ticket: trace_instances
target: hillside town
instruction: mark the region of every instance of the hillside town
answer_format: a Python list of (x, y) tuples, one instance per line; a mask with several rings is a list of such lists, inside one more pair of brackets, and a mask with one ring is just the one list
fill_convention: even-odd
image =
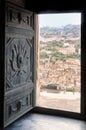
[[(66, 38), (64, 38), (60, 36), (60, 38), (55, 36), (53, 36), (50, 38), (40, 36), (40, 64), (39, 69), (40, 67), (40, 72), (39, 76), (40, 78), (39, 82), (41, 89), (44, 86), (51, 84), (55, 84), (57, 87), (57, 89), (60, 89), (66, 86), (66, 88), (73, 88), (77, 91), (80, 91), (80, 52), (80, 34), (78, 34), (78, 36), (74, 38), (74, 37), (71, 31), (71, 35), (67, 34)], [(49, 35), (49, 31), (48, 31), (46, 35)], [(80, 32), (79, 28), (78, 30), (77, 28), (78, 32)], [(61, 32), (61, 36), (62, 34), (64, 32)], [(50, 30), (51, 32), (53, 31), (51, 30)]]
[[(73, 94), (76, 92), (80, 94), (80, 79), (81, 81), (80, 72), (81, 74), (80, 65), (81, 65), (80, 60), (81, 56), (80, 37), (80, 26), (76, 25), (68, 25), (64, 27), (60, 29), (61, 28), (48, 28), (50, 27), (42, 28), (40, 30), (40, 45), (39, 70), (39, 78), (40, 94), (42, 94), (42, 92), (52, 93), (56, 93), (58, 94), (62, 92), (66, 93), (69, 92)], [(41, 103), (42, 101), (42, 96), (40, 101)], [(78, 109), (77, 111), (79, 111)]]

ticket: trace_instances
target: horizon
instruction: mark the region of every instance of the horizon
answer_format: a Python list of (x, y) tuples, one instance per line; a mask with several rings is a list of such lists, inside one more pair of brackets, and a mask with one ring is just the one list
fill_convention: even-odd
[(57, 26), (50, 26), (48, 25), (40, 27), (41, 28), (62, 28), (69, 25), (72, 26), (70, 25), (75, 26), (80, 26), (80, 24), (65, 24), (67, 25), (62, 26), (64, 25), (60, 26), (56, 27)]

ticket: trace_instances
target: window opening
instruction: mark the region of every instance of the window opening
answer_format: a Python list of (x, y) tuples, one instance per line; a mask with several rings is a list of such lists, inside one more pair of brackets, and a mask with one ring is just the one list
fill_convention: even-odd
[(66, 13), (52, 14), (48, 13), (50, 14), (40, 14), (39, 17), (39, 53), (38, 51), (39, 58), (38, 77), (39, 95), (37, 99), (37, 106), (47, 107), (48, 108), (57, 109), (75, 112), (80, 113), (81, 95), (81, 13)]

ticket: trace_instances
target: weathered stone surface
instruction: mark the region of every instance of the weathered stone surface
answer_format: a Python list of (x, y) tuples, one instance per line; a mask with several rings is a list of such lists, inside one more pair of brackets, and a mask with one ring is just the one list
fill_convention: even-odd
[[(33, 13), (26, 10), (17, 6), (12, 5), (10, 4), (6, 4), (6, 14), (5, 19), (6, 17), (5, 26), (5, 68), (5, 84), (4, 88), (5, 92), (4, 103), (4, 127), (11, 123), (25, 113), (33, 108), (34, 104), (35, 85), (34, 72), (35, 74), (34, 63), (34, 51), (35, 47), (34, 46), (35, 39), (34, 20), (33, 22), (34, 17)], [(19, 3), (21, 2), (19, 1), (18, 1)]]

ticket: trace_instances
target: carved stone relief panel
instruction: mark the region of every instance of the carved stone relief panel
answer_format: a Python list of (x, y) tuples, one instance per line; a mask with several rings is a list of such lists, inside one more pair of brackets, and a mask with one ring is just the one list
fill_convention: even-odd
[(12, 37), (14, 38), (9, 37), (8, 39), (7, 37), (6, 44), (6, 90), (9, 90), (14, 88), (15, 87), (21, 87), (21, 86), (30, 82), (33, 82), (33, 77), (32, 79), (33, 75), (32, 69), (33, 63), (33, 46), (31, 42), (33, 41), (28, 39), (22, 38), (19, 39), (19, 38)]
[(24, 108), (28, 106), (29, 104), (30, 106), (30, 102), (28, 102), (30, 98), (29, 96), (31, 95), (28, 96), (28, 95), (24, 97), (8, 105), (8, 116), (10, 117), (20, 111)]
[(14, 97), (14, 101), (13, 98), (11, 101), (9, 98), (9, 100), (5, 102), (5, 122), (6, 124), (12, 121), (12, 120), (16, 120), (14, 119), (18, 118), (19, 114), (20, 116), (22, 112), (23, 113), (26, 111), (30, 110), (32, 108), (33, 104), (32, 98), (33, 94), (33, 89), (31, 92), (24, 95), (23, 94), (22, 92), (22, 96), (17, 98)]
[(15, 27), (16, 27), (20, 28), (18, 27), (26, 29), (30, 28), (31, 29), (32, 27), (32, 30), (34, 26), (33, 23), (33, 13), (32, 13), (28, 11), (29, 12), (25, 11), (26, 12), (23, 11), (19, 8), (17, 9), (13, 7), (9, 7), (9, 5), (6, 9), (6, 12), (7, 16), (6, 14), (7, 19), (6, 17), (7, 21), (7, 25), (10, 25), (11, 27), (11, 25)]

